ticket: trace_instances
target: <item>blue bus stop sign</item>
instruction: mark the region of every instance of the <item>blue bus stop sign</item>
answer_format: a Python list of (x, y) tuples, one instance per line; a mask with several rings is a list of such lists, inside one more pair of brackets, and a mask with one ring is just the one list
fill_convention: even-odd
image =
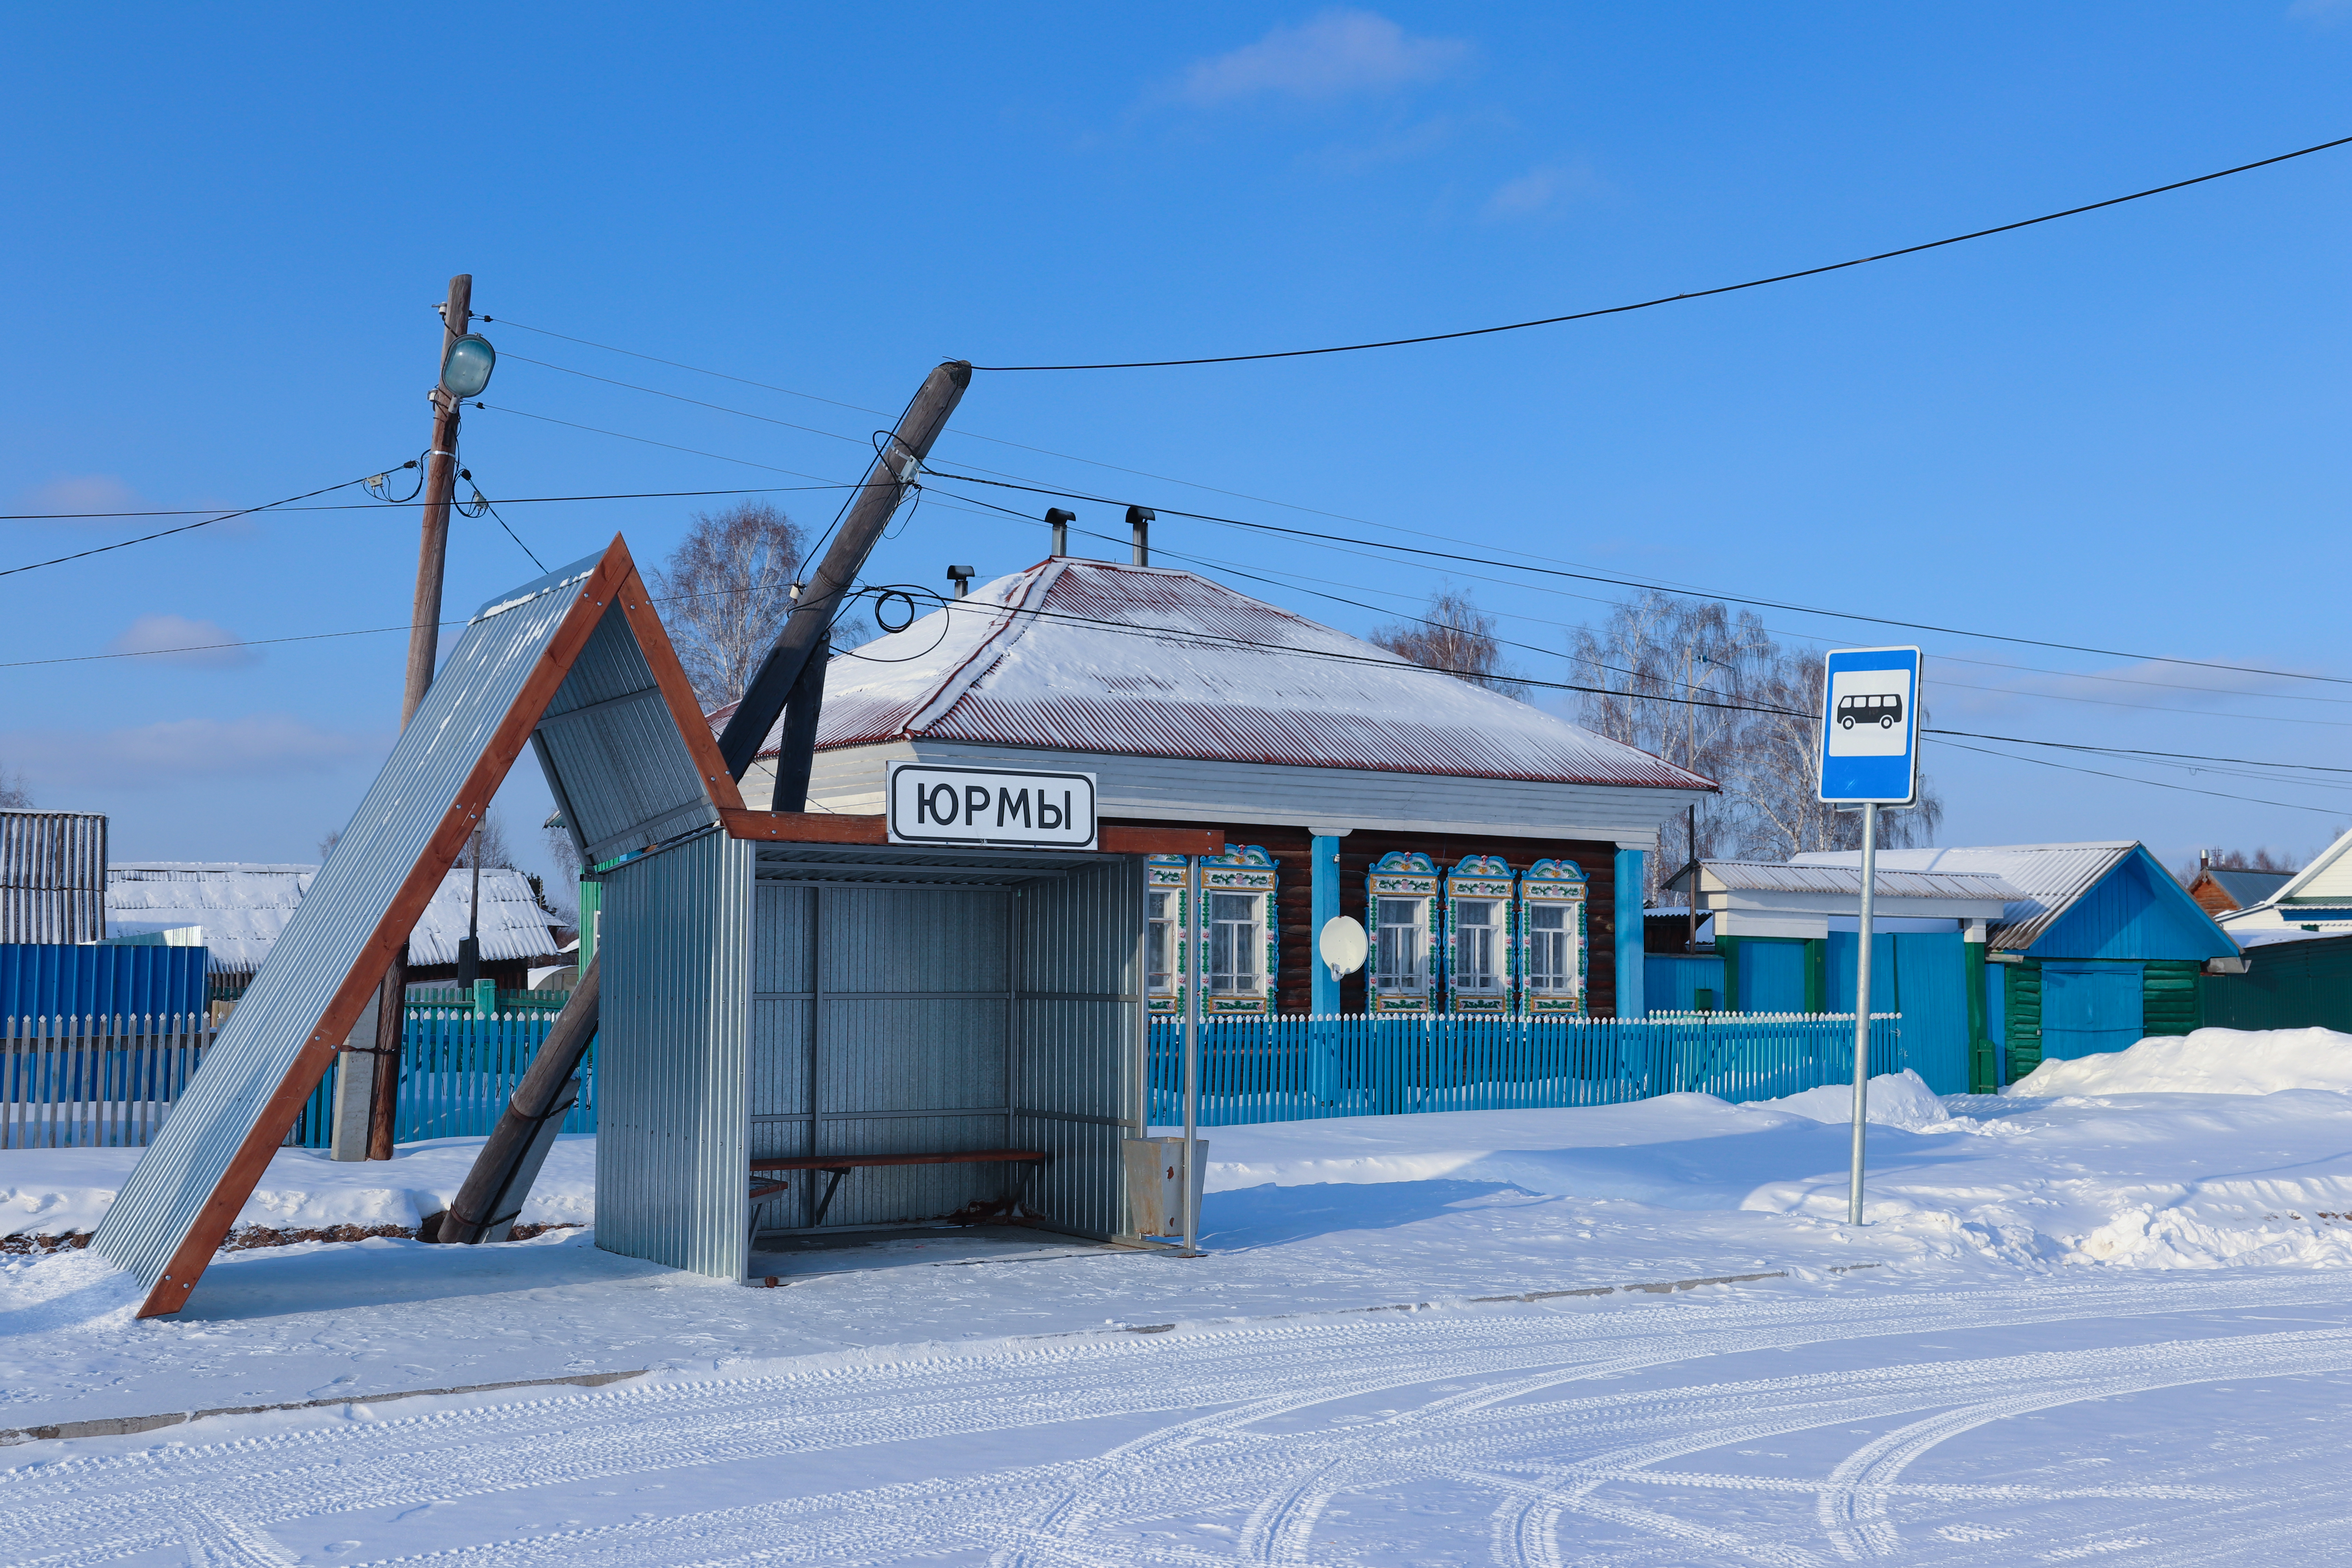
[(1915, 796), (1920, 649), (1915, 647), (1834, 650), (1826, 655), (1819, 796), (1825, 804), (1908, 804)]

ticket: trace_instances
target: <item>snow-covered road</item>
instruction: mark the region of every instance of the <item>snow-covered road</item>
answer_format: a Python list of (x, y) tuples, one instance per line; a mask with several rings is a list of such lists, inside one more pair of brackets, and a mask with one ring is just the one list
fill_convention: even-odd
[(1918, 1563), (2110, 1561), (2140, 1564), (2346, 1561), (2352, 1505), (2339, 1481), (2352, 1437), (2352, 1279), (2334, 1272), (2254, 1270), (1921, 1290), (1849, 1283), (1811, 1290), (1718, 1288), (1633, 1304), (1502, 1307), (982, 1344), (917, 1355), (840, 1354), (738, 1375), (659, 1378), (583, 1394), (209, 1423), (190, 1439), (87, 1442), (0, 1475), (0, 1553), (23, 1565), (411, 1561), (467, 1564), (900, 1563), (1826, 1563), (1899, 1555)]

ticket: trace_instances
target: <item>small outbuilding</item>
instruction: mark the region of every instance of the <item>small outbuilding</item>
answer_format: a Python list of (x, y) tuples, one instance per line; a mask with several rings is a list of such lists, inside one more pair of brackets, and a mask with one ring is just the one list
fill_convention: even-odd
[[(1984, 1024), (1999, 1084), (2015, 1081), (2043, 1061), (2121, 1050), (2146, 1036), (2188, 1033), (2201, 1025), (2200, 978), (2210, 967), (2236, 963), (2241, 952), (2231, 938), (2139, 842), (2110, 841), (1974, 847), (1882, 849), (1876, 858), (1879, 870), (1995, 877), (2017, 891), (1999, 919), (1989, 922), (1983, 950)], [(1799, 855), (1795, 866), (1858, 866), (1858, 850)]]

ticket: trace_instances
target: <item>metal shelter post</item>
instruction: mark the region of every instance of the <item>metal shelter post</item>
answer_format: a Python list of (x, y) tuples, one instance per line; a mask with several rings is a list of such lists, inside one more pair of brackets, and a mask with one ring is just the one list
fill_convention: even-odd
[(1855, 1037), (1849, 1223), (1858, 1226), (1863, 1223), (1867, 1088), (1869, 1063), (1874, 929), (1875, 839), (1879, 807), (1875, 802), (1864, 805), (1855, 1008)]
[[(1183, 1221), (1183, 1248), (1186, 1255), (1197, 1254), (1199, 1220), (1198, 1186), (1196, 1172), (1199, 1080), (1199, 1037), (1201, 994), (1209, 975), (1205, 951), (1197, 953), (1190, 985), (1186, 985), (1183, 1045), (1183, 1133), (1181, 1200)], [(1193, 910), (1199, 910), (1200, 880), (1197, 862), (1191, 872)], [(1205, 933), (1205, 921), (1196, 916), (1190, 921), (1196, 933)]]

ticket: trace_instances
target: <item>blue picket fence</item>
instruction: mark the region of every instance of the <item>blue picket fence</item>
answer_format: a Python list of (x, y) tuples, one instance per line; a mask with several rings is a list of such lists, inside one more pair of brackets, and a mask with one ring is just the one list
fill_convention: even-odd
[[(1555, 1108), (1625, 1102), (1673, 1092), (1700, 1091), (1735, 1101), (1775, 1098), (1853, 1079), (1854, 1017), (1850, 1014), (1747, 1015), (1712, 1013), (1655, 1016), (1642, 1018), (1298, 1016), (1207, 1019), (1201, 1023), (1200, 1124), (1205, 1126), (1440, 1110)], [(1182, 1119), (1182, 1027), (1180, 1020), (1154, 1019), (1149, 1042), (1149, 1118), (1154, 1125), (1179, 1125)], [(1871, 1025), (1870, 1068), (1874, 1075), (1904, 1070), (1899, 1015), (1875, 1015)]]
[[(484, 1015), (469, 1007), (411, 1007), (404, 1026), (395, 1141), (403, 1142), (431, 1138), (485, 1135), (492, 1130), (554, 1020), (555, 1013), (536, 1007)], [(334, 1073), (331, 1070), (306, 1105), (288, 1142), (303, 1147), (327, 1147), (331, 1142)], [(595, 1131), (593, 1045), (581, 1070), (582, 1096), (561, 1125), (565, 1133)]]

